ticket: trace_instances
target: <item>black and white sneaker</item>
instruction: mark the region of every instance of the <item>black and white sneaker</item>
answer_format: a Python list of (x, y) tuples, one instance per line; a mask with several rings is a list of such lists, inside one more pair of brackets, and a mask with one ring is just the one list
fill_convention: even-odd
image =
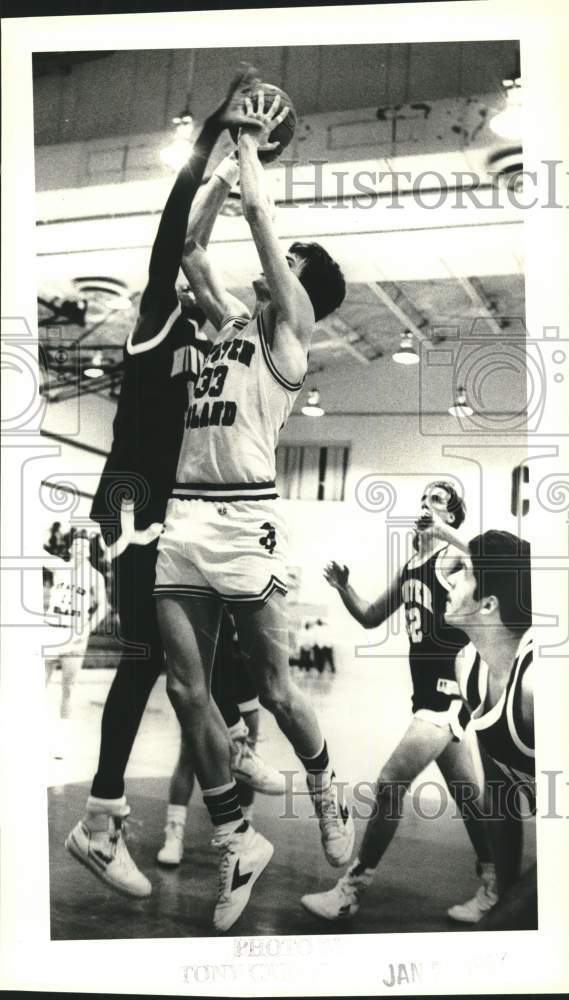
[(243, 911), (249, 900), (253, 886), (262, 873), (272, 857), (274, 849), (269, 841), (247, 824), (245, 831), (222, 836), (214, 836), (212, 844), (220, 853), (218, 896), (213, 919), (214, 927), (220, 931), (227, 931), (236, 921)]
[(303, 907), (315, 915), (327, 920), (339, 920), (348, 919), (356, 914), (359, 908), (361, 896), (370, 883), (371, 879), (369, 875), (356, 875), (354, 870), (357, 866), (353, 865), (331, 890), (325, 892), (303, 896), (301, 900)]
[(137, 867), (129, 853), (124, 840), (121, 818), (108, 816), (108, 827), (106, 831), (92, 831), (84, 819), (78, 822), (65, 841), (65, 847), (76, 859), (107, 885), (120, 893), (131, 897), (142, 898), (149, 896), (152, 891), (151, 883)]
[(352, 855), (355, 837), (355, 827), (348, 807), (340, 801), (334, 773), (332, 772), (330, 783), (322, 788), (314, 787), (309, 777), (307, 782), (318, 818), (321, 835), (321, 840), (325, 855), (330, 865), (338, 867), (348, 863)]

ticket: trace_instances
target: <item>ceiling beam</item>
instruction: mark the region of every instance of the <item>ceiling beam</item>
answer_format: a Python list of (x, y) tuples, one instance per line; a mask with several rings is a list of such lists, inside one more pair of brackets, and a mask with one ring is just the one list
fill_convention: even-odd
[(341, 317), (337, 315), (333, 315), (325, 320), (322, 327), (334, 343), (338, 344), (345, 351), (355, 358), (362, 364), (369, 364), (369, 359), (359, 352), (347, 338), (349, 334), (355, 334), (361, 339), (353, 327), (349, 324)]
[(411, 331), (418, 341), (429, 341), (430, 339), (427, 334), (417, 326), (413, 320), (408, 315), (385, 290), (379, 283), (374, 282), (370, 282), (366, 285), (372, 293), (378, 298), (401, 323), (405, 329)]
[(501, 340), (504, 335), (502, 328), (490, 309), (489, 304), (480, 294), (471, 282), (468, 277), (456, 275), (446, 261), (442, 260), (442, 262), (450, 276), (457, 281), (466, 294), (470, 301), (480, 309), (484, 319), (497, 337)]

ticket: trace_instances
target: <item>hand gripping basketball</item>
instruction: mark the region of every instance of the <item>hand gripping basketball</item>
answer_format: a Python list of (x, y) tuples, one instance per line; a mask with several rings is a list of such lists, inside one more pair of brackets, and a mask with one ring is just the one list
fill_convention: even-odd
[[(264, 162), (270, 162), (278, 158), (291, 141), (296, 127), (296, 113), (291, 98), (280, 88), (274, 85), (254, 80), (251, 93), (244, 96), (244, 107), (248, 120), (247, 124), (243, 126), (249, 134), (254, 134), (253, 129), (263, 128), (262, 140), (259, 136), (258, 156)], [(229, 131), (234, 141), (238, 141), (238, 128), (230, 127)]]
[(244, 63), (231, 82), (225, 99), (212, 116), (220, 125), (230, 128), (231, 132), (246, 124), (253, 124), (248, 118), (245, 110), (244, 103), (246, 97), (252, 95), (259, 83), (255, 68)]

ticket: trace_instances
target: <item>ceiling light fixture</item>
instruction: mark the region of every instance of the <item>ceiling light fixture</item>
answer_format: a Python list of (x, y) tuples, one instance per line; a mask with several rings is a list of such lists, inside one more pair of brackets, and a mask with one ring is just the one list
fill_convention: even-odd
[(448, 409), (449, 414), (456, 417), (464, 417), (473, 415), (473, 410), (467, 402), (465, 388), (461, 386), (457, 390), (457, 395), (454, 403)]
[(129, 311), (132, 307), (132, 302), (128, 294), (128, 286), (121, 280), (106, 276), (88, 276), (73, 279), (73, 285), (88, 301), (89, 319), (93, 321), (111, 312), (119, 311)]
[(319, 417), (325, 415), (325, 410), (319, 404), (320, 397), (317, 389), (311, 389), (308, 393), (307, 402), (302, 406), (301, 411), (304, 416)]
[(407, 330), (403, 335), (398, 350), (394, 352), (392, 356), (393, 360), (400, 364), (407, 365), (413, 365), (418, 363), (420, 359), (413, 346), (413, 339), (411, 333)]
[(92, 379), (101, 378), (105, 373), (103, 367), (104, 359), (101, 351), (96, 351), (92, 357), (90, 366), (84, 369), (83, 373), (85, 377)]

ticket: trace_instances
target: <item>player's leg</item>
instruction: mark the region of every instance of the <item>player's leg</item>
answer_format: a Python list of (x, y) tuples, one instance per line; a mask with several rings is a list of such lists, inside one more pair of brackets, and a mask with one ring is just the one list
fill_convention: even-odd
[(162, 643), (157, 621), (153, 593), (156, 562), (156, 542), (145, 546), (130, 545), (119, 558), (114, 566), (116, 595), (120, 626), (119, 638), (123, 644), (123, 652), (103, 710), (98, 768), (92, 784), (91, 796), (107, 800), (124, 797), (124, 774), (149, 696), (165, 664)]
[(161, 595), (157, 600), (158, 619), (167, 659), (167, 691), (181, 726), (184, 740), (193, 759), (196, 775), (203, 790), (227, 784), (231, 781), (229, 740), (226, 728), (211, 693), (211, 676), (220, 623), (221, 605), (217, 597), (182, 597)]
[(274, 795), (286, 793), (286, 783), (282, 773), (268, 766), (257, 753), (255, 747), (258, 730), (259, 699), (257, 689), (247, 664), (234, 637), (234, 624), (228, 612), (223, 612), (218, 645), (212, 676), (212, 692), (229, 731), (232, 743), (232, 771), (237, 783), (238, 795), (241, 806), (246, 808), (245, 818), (251, 819), (254, 791)]
[(448, 910), (448, 915), (454, 920), (465, 923), (477, 923), (497, 902), (496, 873), (483, 811), (484, 777), (476, 740), (466, 736), (460, 741), (451, 741), (439, 757), (437, 763), (456, 804), (459, 815), (463, 818), (467, 832), (477, 857), (477, 872), (480, 877), (480, 885), (475, 895), (464, 903), (455, 905)]
[(214, 914), (214, 925), (219, 930), (227, 930), (235, 923), (248, 901), (252, 887), (268, 863), (273, 852), (272, 846), (243, 819), (231, 770), (231, 746), (228, 732), (210, 690), (211, 674), (220, 624), (221, 604), (217, 597), (189, 598), (158, 596), (158, 616), (168, 662), (168, 693), (181, 725), (215, 831), (212, 843), (220, 852), (220, 875), (218, 883), (218, 899)]
[(137, 868), (129, 854), (124, 841), (125, 820), (130, 811), (124, 793), (124, 774), (150, 693), (164, 665), (164, 657), (152, 595), (156, 560), (156, 543), (146, 546), (130, 545), (113, 566), (116, 597), (120, 623), (120, 639), (123, 643), (123, 652), (103, 708), (98, 768), (93, 781), (84, 816), (67, 838), (66, 846), (73, 855), (109, 886), (122, 893), (138, 897), (150, 895), (151, 883)]
[(68, 655), (62, 657), (62, 676), (61, 691), (60, 718), (63, 720), (70, 720), (72, 713), (72, 697), (73, 689), (79, 674), (82, 668), (84, 657), (84, 655)]
[(157, 860), (163, 865), (178, 865), (182, 860), (184, 849), (184, 839), (188, 805), (192, 795), (195, 782), (195, 773), (190, 749), (181, 733), (179, 754), (175, 769), (170, 780), (169, 795), (164, 832), (165, 836), (164, 843), (157, 855)]
[(496, 868), (496, 878), (499, 898), (520, 879), (522, 859), (523, 830), (518, 798), (514, 787), (502, 771), (487, 754), (481, 750), (485, 779), (484, 799), (485, 805), (485, 814), (488, 818), (487, 829), (492, 853)]
[(334, 773), (330, 764), (327, 747), (311, 704), (291, 680), (289, 662), (288, 621), (284, 595), (276, 592), (263, 604), (233, 606), (241, 648), (251, 668), (259, 694), (261, 704), (273, 714), (281, 730), (290, 742), (306, 771), (309, 790), (313, 798), (319, 820), (325, 854), (331, 865), (340, 866), (349, 859), (353, 847), (354, 831), (353, 822), (347, 808), (339, 801), (338, 788), (334, 781)]
[(428, 721), (414, 717), (404, 736), (382, 769), (378, 779), (373, 813), (366, 826), (362, 843), (356, 858), (346, 873), (330, 891), (302, 897), (304, 907), (324, 919), (336, 919), (353, 916), (357, 912), (361, 896), (372, 881), (376, 869), (391, 842), (401, 819), (404, 797), (411, 783), (433, 760), (437, 759), (453, 736), (449, 728), (443, 729)]
[(534, 864), (515, 882), (505, 889), (496, 905), (482, 919), (477, 925), (476, 930), (530, 930), (537, 929), (538, 923), (537, 894), (537, 865)]

